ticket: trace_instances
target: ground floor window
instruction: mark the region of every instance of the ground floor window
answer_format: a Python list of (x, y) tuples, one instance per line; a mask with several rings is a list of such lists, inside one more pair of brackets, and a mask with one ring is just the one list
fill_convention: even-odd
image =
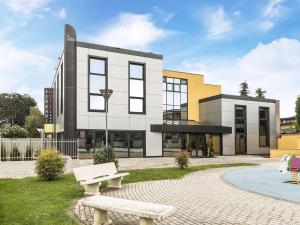
[[(134, 157), (145, 157), (145, 131), (108, 131), (108, 144), (114, 147), (117, 157), (121, 158)], [(79, 145), (80, 152), (84, 152), (88, 153), (93, 152), (98, 148), (105, 144), (105, 131), (98, 131), (83, 130), (78, 131)]]
[(192, 157), (206, 157), (212, 154), (221, 154), (221, 135), (214, 135), (198, 133), (163, 133), (163, 156), (167, 157), (171, 157), (175, 156), (175, 154), (181, 150), (185, 150), (189, 151)]

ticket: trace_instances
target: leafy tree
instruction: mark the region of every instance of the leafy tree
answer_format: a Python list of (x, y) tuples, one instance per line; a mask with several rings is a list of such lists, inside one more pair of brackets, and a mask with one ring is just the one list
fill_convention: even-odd
[(43, 121), (43, 116), (41, 112), (38, 108), (39, 107), (31, 107), (30, 109), (30, 113), (29, 115), (25, 117), (25, 126), (24, 126), (28, 134), (28, 137), (35, 138), (41, 137), (40, 136), (40, 134), (37, 129), (39, 128), (43, 128), (44, 120)]
[(1, 135), (4, 138), (25, 138), (27, 137), (27, 133), (25, 129), (17, 125), (12, 125), (14, 126), (10, 126), (3, 129)]
[(297, 129), (299, 132), (300, 124), (300, 96), (298, 96), (296, 101), (296, 105), (295, 109), (296, 115)]
[(36, 106), (36, 104), (35, 100), (28, 95), (26, 94), (22, 95), (17, 93), (3, 93), (1, 94), (0, 95), (0, 121), (7, 121), (11, 125), (15, 125), (23, 126), (25, 122), (25, 117), (29, 114), (30, 110), (30, 107)]
[(262, 90), (262, 88), (257, 88), (256, 91), (256, 97), (259, 98), (265, 98), (265, 95), (267, 91), (266, 90)]
[(240, 95), (243, 96), (248, 96), (249, 92), (250, 94), (248, 83), (245, 81), (241, 83), (240, 86)]

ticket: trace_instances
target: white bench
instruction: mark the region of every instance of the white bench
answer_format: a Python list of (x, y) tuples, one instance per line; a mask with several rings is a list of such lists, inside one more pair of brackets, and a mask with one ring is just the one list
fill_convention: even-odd
[(175, 207), (171, 206), (164, 205), (144, 202), (132, 200), (116, 198), (109, 197), (97, 195), (80, 200), (81, 205), (88, 206), (94, 208), (94, 225), (105, 225), (113, 223), (108, 217), (108, 211), (112, 212), (116, 212), (125, 214), (134, 215), (140, 217), (140, 225), (154, 225), (154, 220), (160, 220), (165, 218), (172, 214), (175, 210)]
[(99, 164), (81, 167), (75, 168), (73, 170), (76, 180), (79, 181), (82, 186), (84, 186), (85, 190), (85, 195), (94, 195), (99, 194), (99, 185), (100, 187), (102, 181), (108, 181), (108, 187), (111, 188), (122, 188), (121, 182), (124, 176), (126, 176), (130, 174), (128, 173), (123, 173), (117, 174), (117, 170), (114, 163), (112, 161), (111, 163)]

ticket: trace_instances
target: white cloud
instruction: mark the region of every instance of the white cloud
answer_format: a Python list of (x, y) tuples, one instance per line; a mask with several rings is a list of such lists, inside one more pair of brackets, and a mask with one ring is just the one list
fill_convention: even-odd
[(15, 92), (26, 93), (34, 97), (38, 104), (41, 110), (43, 105), (43, 93), (40, 89), (41, 82), (36, 80), (40, 80), (49, 76), (49, 72), (50, 68), (53, 68), (53, 62), (47, 57), (38, 53), (35, 53), (34, 49), (22, 49), (14, 46), (13, 43), (2, 41), (0, 43), (0, 77), (1, 83), (0, 88), (0, 92)]
[(206, 10), (201, 17), (204, 21), (204, 25), (206, 26), (208, 33), (208, 37), (214, 39), (222, 38), (223, 37), (229, 32), (232, 30), (232, 24), (226, 12), (225, 12), (223, 7), (219, 7), (219, 8), (212, 10)]
[(283, 2), (286, 0), (269, 0), (268, 4), (263, 8), (262, 13), (262, 17), (261, 22), (258, 27), (260, 30), (267, 31), (271, 29), (278, 23), (280, 19), (287, 10), (287, 8), (283, 6)]
[(295, 101), (296, 98), (300, 93), (299, 85), (300, 81), (300, 41), (292, 39), (281, 38), (266, 44), (259, 43), (257, 46), (242, 57), (233, 61), (235, 63), (219, 63), (219, 60), (215, 59), (204, 65), (195, 60), (186, 62), (183, 65), (184, 68), (193, 72), (201, 72), (205, 74), (205, 78), (210, 83), (222, 84), (222, 89), (223, 93), (238, 94), (239, 87), (238, 84), (247, 79), (251, 90), (251, 94), (254, 95), (256, 88), (260, 87), (267, 90), (267, 97), (281, 100), (281, 112), (282, 116), (289, 116), (294, 115)]
[(162, 22), (167, 23), (175, 17), (175, 13), (171, 13), (166, 11), (163, 9), (159, 7), (155, 6), (154, 8), (153, 6), (154, 13), (156, 17), (160, 17), (159, 18)]
[(50, 1), (51, 0), (0, 0), (0, 2), (4, 3), (6, 5), (14, 12), (19, 13), (23, 13), (29, 15), (35, 11), (42, 8), (47, 6)]
[(62, 20), (63, 18), (64, 20), (67, 16), (67, 13), (65, 8), (61, 8), (56, 14), (56, 17)]
[(151, 44), (158, 40), (163, 38), (168, 35), (168, 31), (158, 27), (153, 22), (150, 14), (139, 14), (125, 13), (121, 13), (115, 22), (112, 23), (107, 26), (99, 31), (91, 41), (96, 43), (108, 45), (113, 46), (143, 50), (148, 49)]

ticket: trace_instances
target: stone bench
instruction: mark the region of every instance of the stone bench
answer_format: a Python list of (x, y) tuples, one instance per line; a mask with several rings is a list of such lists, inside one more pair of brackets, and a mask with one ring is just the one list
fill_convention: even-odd
[(114, 163), (113, 162), (109, 163), (99, 164), (87, 166), (75, 168), (73, 170), (76, 180), (80, 182), (80, 183), (85, 189), (85, 195), (93, 195), (100, 194), (99, 191), (99, 185), (100, 187), (102, 181), (107, 181), (108, 183), (108, 187), (111, 188), (122, 188), (121, 182), (124, 176), (126, 176), (130, 174), (128, 173), (123, 173), (117, 174), (117, 170)]
[(80, 204), (90, 207), (94, 208), (94, 225), (105, 225), (113, 223), (108, 217), (108, 211), (115, 212), (132, 215), (140, 217), (140, 225), (154, 225), (154, 220), (160, 220), (164, 219), (170, 215), (175, 211), (175, 207), (171, 206), (164, 205), (125, 199), (108, 197), (98, 195), (90, 197), (80, 200)]

